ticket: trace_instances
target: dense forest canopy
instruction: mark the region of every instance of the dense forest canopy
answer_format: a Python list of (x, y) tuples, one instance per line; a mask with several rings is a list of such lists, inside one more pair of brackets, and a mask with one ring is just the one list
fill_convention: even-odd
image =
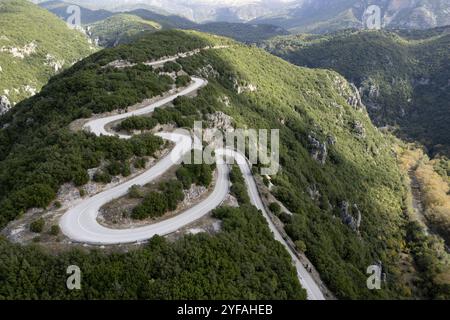
[[(101, 160), (127, 162), (131, 157), (151, 153), (160, 147), (160, 141), (151, 135), (137, 136), (127, 142), (114, 137), (96, 137), (87, 133), (69, 131), (68, 126), (72, 121), (96, 113), (126, 107), (149, 97), (160, 95), (173, 83), (169, 78), (139, 63), (196, 49), (221, 45), (226, 47), (221, 50), (202, 50), (199, 54), (177, 60), (187, 74), (207, 78), (209, 82), (195, 97), (176, 100), (173, 108), (158, 109), (152, 116), (158, 123), (186, 127), (217, 112), (228, 114), (237, 128), (280, 129), (280, 171), (271, 177), (273, 194), (294, 214), (284, 217), (285, 228), (292, 240), (305, 245), (306, 252), (331, 290), (340, 298), (348, 299), (434, 297), (445, 293), (446, 287), (433, 282), (433, 291), (421, 284), (431, 280), (417, 273), (418, 292), (409, 289), (402, 273), (402, 258), (408, 253), (404, 200), (405, 190), (395, 154), (394, 138), (377, 130), (358, 102), (356, 93), (343, 77), (333, 71), (298, 68), (257, 48), (242, 45), (227, 39), (195, 32), (163, 31), (139, 39), (135, 43), (101, 51), (80, 62), (50, 81), (40, 94), (24, 102), (0, 119), (0, 201), (2, 226), (33, 206), (45, 207), (52, 201), (59, 186), (65, 182), (86, 183), (86, 169), (95, 167)], [(286, 252), (273, 239), (258, 212), (248, 205), (241, 181), (233, 172), (233, 192), (242, 204), (239, 209), (220, 208), (214, 215), (223, 220), (223, 232), (213, 236), (188, 236), (170, 245), (160, 238), (153, 239), (147, 248), (123, 255), (71, 252), (56, 258), (27, 247), (19, 248), (3, 242), (2, 274), (15, 275), (4, 279), (4, 297), (15, 297), (27, 293), (13, 288), (35, 288), (31, 297), (66, 297), (61, 284), (52, 283), (52, 277), (40, 277), (47, 272), (57, 273), (72, 255), (88, 271), (88, 290), (77, 297), (210, 298), (304, 298)], [(389, 279), (383, 290), (371, 291), (366, 288), (366, 267), (380, 262)], [(126, 60), (138, 64), (134, 67), (118, 70), (106, 66), (114, 60)], [(151, 128), (155, 123), (138, 118), (127, 124), (127, 128)], [(16, 271), (21, 263), (30, 267), (31, 278)], [(108, 264), (104, 283), (101, 274)], [(144, 282), (149, 273), (154, 280)]]
[(450, 76), (450, 27), (441, 27), (436, 29), (412, 31), (363, 31), (347, 30), (321, 36), (305, 35), (278, 37), (268, 40), (260, 45), (270, 52), (298, 65), (307, 67), (332, 69), (343, 75), (357, 86), (373, 120), (378, 126), (393, 125), (399, 126), (401, 136), (418, 141), (425, 145), (431, 154), (439, 154), (450, 155), (450, 134), (448, 129), (450, 92), (448, 80)]

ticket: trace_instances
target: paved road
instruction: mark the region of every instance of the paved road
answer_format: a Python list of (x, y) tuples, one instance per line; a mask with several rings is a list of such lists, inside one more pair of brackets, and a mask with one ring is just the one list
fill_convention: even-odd
[[(177, 162), (181, 160), (182, 156), (191, 150), (194, 145), (191, 136), (175, 133), (157, 133), (164, 139), (174, 142), (175, 146), (171, 152), (154, 166), (141, 175), (126, 182), (96, 195), (83, 201), (66, 212), (59, 222), (62, 232), (72, 240), (83, 243), (98, 244), (115, 244), (139, 242), (150, 239), (155, 235), (166, 235), (172, 233), (189, 224), (199, 219), (221, 205), (229, 192), (230, 185), (229, 178), (229, 169), (224, 158), (234, 158), (244, 176), (252, 203), (261, 211), (274, 235), (275, 239), (283, 244), (293, 259), (302, 286), (307, 290), (309, 300), (323, 300), (324, 296), (317, 285), (273, 224), (263, 204), (249, 166), (244, 156), (235, 151), (227, 149), (219, 149), (215, 151), (216, 156), (218, 176), (214, 190), (205, 200), (175, 217), (147, 226), (128, 229), (109, 229), (99, 224), (97, 220), (99, 209), (104, 205), (111, 201), (127, 194), (130, 187), (134, 185), (144, 185), (154, 180), (163, 174)], [(133, 116), (147, 114), (183, 95), (190, 94), (206, 84), (205, 80), (198, 78), (193, 78), (193, 83), (187, 88), (177, 93), (136, 111), (107, 117), (88, 122), (84, 127), (97, 135), (115, 135), (104, 128), (107, 124)], [(118, 135), (126, 140), (130, 136)]]
[(102, 135), (108, 135), (110, 136), (117, 135), (122, 138), (127, 139), (131, 136), (116, 134), (118, 133), (112, 133), (106, 130), (106, 125), (110, 123), (128, 118), (132, 116), (137, 116), (152, 113), (155, 109), (163, 106), (173, 101), (178, 97), (187, 95), (197, 91), (198, 89), (207, 84), (206, 80), (194, 77), (192, 77), (193, 83), (185, 89), (175, 94), (162, 99), (154, 103), (135, 111), (130, 112), (111, 116), (99, 119), (93, 120), (85, 124), (84, 128), (99, 136)]
[(308, 271), (304, 267), (294, 252), (293, 252), (276, 227), (273, 223), (263, 203), (261, 198), (249, 165), (246, 158), (243, 155), (232, 150), (220, 150), (215, 152), (219, 154), (219, 155), (224, 153), (228, 156), (233, 157), (238, 165), (242, 173), (246, 183), (251, 201), (254, 206), (261, 211), (268, 224), (270, 229), (273, 233), (276, 240), (280, 242), (286, 249), (292, 258), (296, 268), (299, 279), (302, 285), (306, 290), (308, 295), (308, 299), (313, 300), (324, 300), (325, 298), (321, 290)]

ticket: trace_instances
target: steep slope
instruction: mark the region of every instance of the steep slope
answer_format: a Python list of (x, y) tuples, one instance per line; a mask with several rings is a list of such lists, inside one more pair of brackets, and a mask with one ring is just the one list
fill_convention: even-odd
[[(116, 60), (127, 60), (137, 63), (209, 46), (227, 46), (220, 50), (205, 50), (177, 61), (188, 74), (207, 78), (210, 84), (199, 91), (196, 97), (176, 100), (175, 106), (152, 114), (157, 122), (192, 128), (193, 122), (221, 112), (230, 116), (237, 128), (280, 129), (280, 171), (271, 177), (273, 194), (289, 208), (293, 215), (283, 214), (281, 218), (290, 237), (302, 246), (332, 291), (340, 298), (390, 298), (411, 296), (400, 268), (404, 249), (403, 184), (393, 152), (393, 138), (381, 133), (372, 125), (353, 88), (336, 72), (298, 68), (261, 50), (241, 45), (226, 39), (194, 32), (165, 31), (155, 33), (132, 44), (102, 51), (84, 60), (52, 80), (39, 95), (22, 103), (0, 120), (0, 177), (0, 203), (3, 225), (33, 207), (47, 208), (64, 182), (72, 182), (80, 186), (90, 180), (86, 170), (111, 161), (126, 162), (149, 143), (149, 136), (138, 136), (130, 141), (122, 141), (115, 137), (97, 137), (84, 133), (73, 133), (67, 127), (73, 120), (89, 116), (91, 112), (99, 113), (125, 107), (167, 89), (168, 78), (143, 65), (121, 70), (103, 67)], [(367, 266), (382, 263), (389, 280), (381, 290), (371, 291), (366, 288)]]
[(293, 63), (303, 66), (332, 69), (342, 74), (357, 86), (372, 118), (379, 125), (399, 125), (401, 133), (426, 145), (431, 153), (439, 153), (450, 154), (450, 133), (448, 129), (450, 118), (449, 104), (450, 98), (450, 54), (448, 49), (450, 45), (450, 31), (449, 27), (423, 31), (379, 32), (362, 32), (346, 31), (320, 37), (299, 35), (290, 37), (282, 37), (267, 41), (262, 46), (271, 52)]
[(89, 43), (88, 38), (79, 32), (68, 28), (66, 24), (50, 13), (24, 0), (8, 0), (0, 2), (0, 25), (2, 26), (0, 38), (0, 93), (5, 106), (7, 99), (13, 105), (23, 99), (37, 92), (48, 80), (52, 76), (61, 70), (95, 51), (94, 47)]
[(145, 20), (137, 16), (126, 14), (118, 14), (101, 21), (96, 22), (87, 26), (89, 36), (94, 39), (100, 46), (107, 47), (111, 47), (130, 40), (131, 38), (144, 31), (148, 31), (153, 32), (161, 29), (162, 27), (156, 22)]
[(274, 24), (285, 28), (292, 32), (299, 33), (324, 33), (349, 28), (364, 28), (364, 23), (363, 18), (365, 10), (371, 5), (377, 5), (381, 10), (382, 27), (387, 28), (423, 29), (448, 25), (450, 24), (450, 0), (409, 0), (405, 1), (391, 0), (378, 0), (372, 1), (362, 0), (342, 0), (338, 1), (330, 0), (307, 0), (302, 2), (298, 7), (292, 8), (281, 14), (258, 18), (253, 21), (256, 22)]

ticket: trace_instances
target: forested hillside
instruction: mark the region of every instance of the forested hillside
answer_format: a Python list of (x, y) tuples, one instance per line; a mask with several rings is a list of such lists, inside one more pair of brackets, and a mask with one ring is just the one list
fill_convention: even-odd
[(431, 154), (441, 153), (448, 156), (450, 152), (450, 132), (447, 127), (450, 120), (450, 84), (448, 80), (450, 76), (450, 28), (445, 27), (424, 31), (400, 31), (396, 33), (384, 31), (347, 31), (321, 36), (311, 36), (303, 35), (273, 38), (262, 45), (265, 49), (297, 65), (336, 70), (357, 86), (373, 120), (379, 126), (389, 125), (398, 126), (402, 136), (419, 141), (426, 146)]
[(8, 106), (12, 106), (19, 101), (36, 93), (47, 82), (49, 78), (70, 65), (94, 52), (95, 48), (89, 43), (89, 39), (79, 31), (69, 29), (65, 23), (52, 14), (25, 0), (1, 0), (0, 5), (0, 94), (2, 98), (0, 108), (0, 114), (4, 113)]
[[(222, 232), (211, 237), (205, 234), (189, 236), (172, 243), (160, 237), (154, 237), (144, 248), (126, 253), (109, 254), (96, 251), (73, 250), (56, 256), (39, 247), (23, 247), (12, 245), (0, 238), (0, 299), (153, 299), (164, 300), (179, 299), (184, 300), (203, 299), (286, 299), (291, 300), (306, 299), (306, 294), (299, 284), (295, 270), (291, 265), (289, 256), (280, 244), (274, 240), (263, 218), (253, 207), (245, 206), (240, 209), (225, 208), (216, 210), (214, 215), (222, 221)], [(82, 271), (82, 290), (69, 291), (66, 287), (66, 268), (70, 265), (78, 265)]]
[[(68, 126), (71, 121), (96, 113), (122, 108), (165, 91), (172, 82), (169, 77), (139, 63), (160, 57), (216, 45), (226, 46), (219, 50), (203, 50), (199, 54), (177, 60), (187, 74), (207, 78), (209, 83), (196, 97), (179, 99), (174, 106), (155, 113), (156, 121), (190, 128), (194, 122), (221, 111), (231, 117), (236, 127), (280, 129), (280, 171), (271, 177), (273, 194), (289, 208), (293, 215), (282, 215), (285, 229), (293, 241), (302, 242), (306, 253), (320, 272), (323, 279), (337, 297), (346, 299), (433, 297), (448, 295), (448, 287), (422, 276), (422, 271), (410, 266), (416, 280), (415, 288), (411, 289), (402, 269), (409, 261), (404, 197), (406, 191), (397, 164), (394, 138), (382, 133), (373, 126), (354, 89), (338, 74), (332, 71), (298, 68), (257, 48), (245, 46), (227, 39), (195, 32), (165, 31), (141, 38), (132, 44), (104, 50), (85, 59), (53, 79), (38, 95), (19, 104), (17, 108), (0, 119), (0, 203), (3, 225), (32, 207), (47, 207), (52, 201), (59, 186), (66, 181), (81, 185), (87, 181), (86, 171), (102, 162), (115, 161), (126, 163), (132, 157), (153, 152), (160, 142), (151, 135), (137, 136), (129, 141), (122, 141), (115, 137), (96, 137), (87, 133), (69, 131)], [(151, 269), (137, 269), (145, 257), (155, 255), (156, 271), (165, 269), (159, 250), (178, 250), (178, 256), (203, 257), (197, 260), (205, 266), (215, 266), (210, 251), (223, 257), (224, 278), (209, 271), (208, 267), (191, 274), (191, 258), (183, 259), (171, 282), (164, 286), (160, 279), (171, 279), (171, 275), (151, 273), (155, 280), (147, 286), (141, 281), (126, 296), (163, 297), (257, 297), (298, 298), (304, 296), (295, 279), (295, 271), (287, 266), (287, 255), (275, 241), (266, 237), (268, 230), (254, 210), (242, 204), (240, 210), (220, 209), (217, 216), (224, 220), (224, 233), (214, 237), (197, 236), (186, 238), (164, 249), (166, 245), (153, 240), (148, 248), (126, 256), (91, 254), (76, 258), (98, 266), (87, 279), (93, 279), (103, 272), (104, 260), (114, 264), (126, 259), (134, 268), (116, 267), (107, 269), (122, 275), (114, 278), (121, 288), (130, 274), (139, 279)], [(51, 258), (27, 248), (17, 249), (4, 242), (1, 249), (27, 257), (20, 261), (35, 261), (33, 274), (45, 274), (66, 257)], [(368, 266), (380, 263), (388, 279), (382, 290), (368, 291), (366, 284)], [(240, 278), (228, 274), (237, 267), (240, 274), (246, 270), (259, 279), (256, 286), (247, 282), (234, 286)], [(222, 281), (232, 281), (220, 293), (206, 295), (209, 277)], [(17, 259), (7, 253), (8, 258), (3, 264), (7, 274), (12, 273), (3, 288), (16, 278)], [(138, 64), (132, 68), (118, 69), (105, 66), (116, 60), (127, 60)], [(46, 276), (27, 278), (36, 287), (52, 287)], [(95, 297), (103, 297), (100, 282), (91, 280)], [(187, 289), (179, 294), (178, 285), (169, 285), (178, 281)], [(259, 263), (265, 266), (261, 275)]]
[(158, 23), (140, 18), (140, 17), (128, 14), (117, 14), (106, 19), (88, 25), (87, 28), (89, 36), (97, 41), (100, 46), (105, 47), (112, 47), (122, 43), (128, 42), (139, 33), (146, 31), (150, 32), (159, 30), (163, 27)]

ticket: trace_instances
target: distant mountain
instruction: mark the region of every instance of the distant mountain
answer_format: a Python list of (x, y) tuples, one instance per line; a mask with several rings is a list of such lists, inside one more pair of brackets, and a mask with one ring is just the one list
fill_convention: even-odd
[(281, 10), (294, 4), (302, 3), (305, 0), (98, 0), (94, 1), (88, 0), (70, 0), (70, 1), (86, 8), (95, 9), (104, 9), (117, 12), (132, 11), (136, 9), (144, 9), (168, 15), (178, 15), (198, 23), (215, 21), (238, 22), (246, 22), (261, 16), (280, 12)]
[(70, 29), (65, 23), (45, 10), (25, 0), (1, 0), (0, 5), (0, 24), (1, 28), (0, 41), (0, 94), (1, 98), (0, 113), (3, 113), (6, 109), (23, 99), (38, 92), (48, 79), (66, 67), (94, 52), (95, 50), (88, 37), (79, 31)]
[[(166, 29), (184, 29), (197, 30), (230, 37), (241, 42), (253, 43), (267, 39), (276, 36), (290, 34), (285, 29), (273, 25), (263, 24), (248, 24), (244, 23), (216, 22), (201, 24), (196, 23), (184, 17), (171, 14), (164, 14), (141, 8), (122, 13), (103, 10), (91, 10), (80, 6), (81, 16), (81, 23), (90, 30), (88, 32), (94, 40), (99, 40), (99, 44), (103, 46), (113, 46), (127, 41), (141, 31), (155, 30), (159, 28)], [(67, 10), (71, 3), (59, 1), (43, 2), (39, 5), (65, 20), (71, 15)], [(136, 6), (126, 6), (126, 8), (133, 8)]]
[[(99, 21), (103, 20), (114, 15), (115, 14), (111, 12), (106, 10), (92, 10), (84, 7), (80, 7), (80, 14), (82, 24), (88, 24)], [(47, 1), (38, 4), (43, 8), (53, 13), (59, 17), (65, 20), (72, 14), (67, 10), (72, 3), (68, 3), (61, 1)]]
[(106, 9), (110, 11), (132, 11), (138, 9), (144, 9), (166, 15), (177, 15), (198, 23), (213, 22), (247, 22), (276, 25), (295, 33), (324, 33), (349, 28), (363, 28), (365, 24), (364, 13), (369, 6), (375, 5), (380, 8), (383, 28), (392, 28), (421, 29), (450, 25), (450, 0), (241, 0), (142, 0), (101, 0), (97, 1), (83, 0), (69, 0), (90, 9)]
[(166, 15), (145, 9), (136, 9), (131, 11), (127, 11), (128, 14), (132, 14), (140, 17), (144, 19), (149, 20), (156, 21), (166, 29), (178, 28), (181, 29), (194, 29), (198, 24), (190, 20), (181, 16), (175, 15)]
[(332, 69), (342, 74), (357, 86), (372, 118), (379, 125), (399, 125), (401, 132), (410, 138), (418, 140), (427, 146), (431, 153), (444, 153), (450, 156), (450, 133), (449, 129), (450, 115), (450, 26), (430, 30), (386, 32), (388, 31), (345, 31), (323, 36), (309, 36), (301, 35), (276, 38), (265, 42), (262, 46), (272, 53), (301, 66)]
[(305, 0), (299, 6), (286, 10), (282, 13), (269, 16), (257, 17), (253, 22), (274, 24), (285, 28), (294, 33), (323, 33), (348, 28), (362, 28), (366, 25), (363, 18), (365, 10), (371, 5), (376, 5), (380, 7), (381, 11), (381, 18), (382, 26), (386, 28), (395, 28), (418, 29), (430, 28), (440, 26), (450, 25), (450, 0), (369, 0)]

